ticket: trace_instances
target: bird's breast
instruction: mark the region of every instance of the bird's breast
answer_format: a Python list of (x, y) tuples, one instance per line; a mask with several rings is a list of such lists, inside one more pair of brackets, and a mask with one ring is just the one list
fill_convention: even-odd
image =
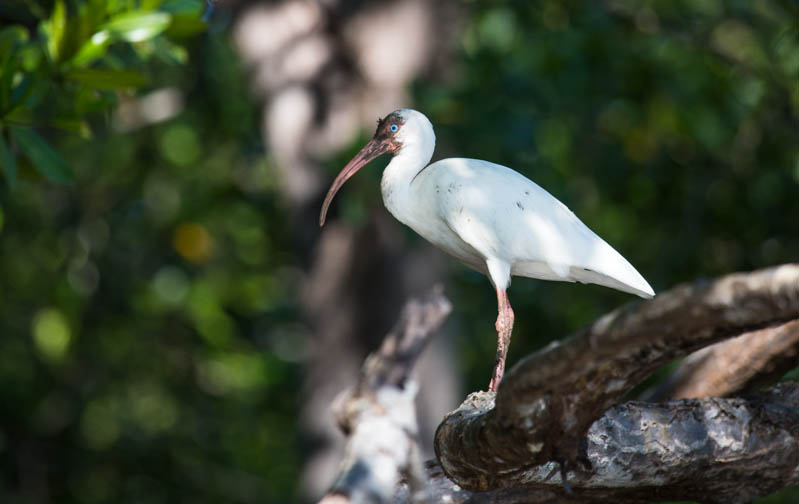
[(381, 184), (381, 189), (384, 205), (395, 218), (412, 229), (418, 234), (432, 244), (465, 264), (479, 271), (485, 272), (484, 258), (470, 245), (461, 239), (450, 227), (440, 212), (441, 189), (436, 193), (436, 187), (423, 184), (412, 184), (405, 185), (392, 183), (384, 178)]

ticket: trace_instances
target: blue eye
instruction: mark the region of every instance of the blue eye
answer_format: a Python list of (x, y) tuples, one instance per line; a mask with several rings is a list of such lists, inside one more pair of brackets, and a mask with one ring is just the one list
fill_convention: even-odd
[(392, 124), (389, 129), (392, 133), (397, 132), (398, 130), (398, 126), (396, 124)]

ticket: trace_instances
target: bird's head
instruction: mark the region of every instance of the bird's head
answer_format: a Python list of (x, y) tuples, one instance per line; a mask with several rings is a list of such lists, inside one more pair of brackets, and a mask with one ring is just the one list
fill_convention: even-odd
[(323, 203), (319, 220), (320, 226), (324, 225), (328, 209), (335, 195), (345, 182), (361, 168), (377, 157), (386, 153), (397, 154), (404, 148), (433, 137), (432, 125), (424, 115), (417, 111), (409, 109), (398, 109), (382, 119), (378, 120), (377, 130), (374, 136), (342, 170), (335, 179), (328, 192)]

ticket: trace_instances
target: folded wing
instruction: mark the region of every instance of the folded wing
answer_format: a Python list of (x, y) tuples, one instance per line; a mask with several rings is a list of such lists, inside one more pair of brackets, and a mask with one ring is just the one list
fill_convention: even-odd
[(506, 167), (485, 161), (461, 158), (450, 158), (432, 164), (420, 173), (420, 183), (428, 191), (436, 190), (439, 216), (458, 237), (480, 254), (484, 260), (507, 264), (510, 269), (510, 274), (548, 280), (571, 281), (598, 284), (647, 298), (654, 295), (652, 288), (626, 259), (592, 231), (563, 204), (542, 188), (522, 175)]

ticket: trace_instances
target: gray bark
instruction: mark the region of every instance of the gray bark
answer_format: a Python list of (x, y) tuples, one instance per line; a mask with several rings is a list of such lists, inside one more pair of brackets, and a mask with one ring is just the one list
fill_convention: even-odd
[[(651, 500), (681, 498), (715, 501), (717, 495), (730, 500), (730, 494), (721, 494), (710, 479), (725, 482), (748, 499), (796, 483), (798, 458), (796, 389), (791, 384), (771, 390), (763, 398), (685, 401), (656, 405), (641, 403), (614, 404), (655, 370), (674, 359), (722, 339), (799, 318), (799, 265), (794, 264), (679, 286), (648, 301), (632, 303), (605, 316), (569, 338), (524, 359), (506, 375), (495, 397), (487, 393), (472, 394), (458, 410), (447, 416), (437, 430), (435, 442), (439, 462), (449, 478), (470, 491), (479, 492), (516, 487), (549, 491), (564, 496), (559, 474), (568, 474), (568, 484), (579, 498), (607, 497)], [(659, 493), (671, 485), (672, 493)]]
[[(553, 462), (519, 468), (495, 475), (492, 481), (483, 475), (482, 485), (497, 485), (492, 492), (472, 492), (452, 482), (436, 464), (428, 467), (428, 483), (433, 502), (503, 503), (556, 502), (562, 503), (597, 502), (633, 503), (672, 500), (729, 503), (746, 502), (799, 483), (799, 383), (785, 383), (746, 398), (712, 398), (679, 400), (659, 404), (629, 402), (612, 407), (593, 423), (585, 439), (586, 458), (589, 467), (568, 472), (569, 491), (563, 486), (560, 464)], [(480, 415), (494, 406), (490, 393), (478, 392), (457, 411), (464, 416)], [(405, 489), (399, 489), (394, 502), (407, 502)]]

